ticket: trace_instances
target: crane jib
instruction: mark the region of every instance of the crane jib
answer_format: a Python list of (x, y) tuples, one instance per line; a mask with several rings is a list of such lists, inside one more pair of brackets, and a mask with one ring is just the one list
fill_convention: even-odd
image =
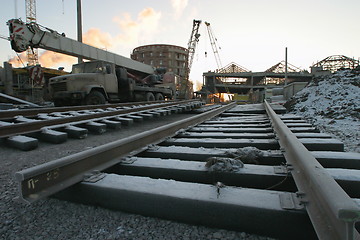
[(34, 48), (40, 48), (76, 57), (81, 57), (90, 60), (101, 60), (107, 62), (133, 70), (147, 74), (154, 74), (154, 68), (151, 66), (131, 59), (117, 54), (88, 45), (66, 37), (56, 31), (42, 27), (36, 23), (26, 23), (18, 19), (12, 19), (7, 22), (9, 26), (11, 45), (12, 49), (18, 52), (26, 51), (29, 47)]

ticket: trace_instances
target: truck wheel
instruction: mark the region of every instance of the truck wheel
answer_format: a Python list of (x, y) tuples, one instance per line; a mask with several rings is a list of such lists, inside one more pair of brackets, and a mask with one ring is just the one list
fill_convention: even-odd
[(59, 99), (55, 99), (54, 102), (54, 106), (56, 107), (60, 107), (64, 106), (64, 105), (63, 101)]
[(106, 102), (106, 100), (104, 96), (101, 92), (97, 91), (91, 91), (87, 97), (86, 96), (85, 103), (87, 105), (96, 105), (105, 104)]
[(160, 93), (157, 93), (155, 96), (156, 101), (163, 101), (164, 100), (164, 96)]
[(146, 94), (146, 100), (147, 102), (154, 101), (155, 101), (155, 97), (153, 93), (149, 92), (147, 93)]

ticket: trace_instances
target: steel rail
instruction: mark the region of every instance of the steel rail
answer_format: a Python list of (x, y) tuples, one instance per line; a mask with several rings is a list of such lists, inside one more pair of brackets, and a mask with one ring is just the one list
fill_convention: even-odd
[(69, 123), (106, 117), (114, 116), (124, 114), (152, 109), (172, 106), (189, 103), (192, 101), (186, 101), (176, 102), (162, 103), (134, 108), (130, 109), (123, 109), (112, 111), (101, 112), (92, 114), (73, 116), (63, 118), (43, 120), (35, 120), (31, 122), (27, 122), (7, 125), (3, 126), (0, 126), (0, 138), (10, 137), (11, 136), (31, 133), (39, 131), (43, 128), (55, 125), (60, 125)]
[[(12, 110), (0, 111), (0, 120), (4, 120), (13, 118), (20, 115), (23, 116), (27, 117), (31, 116), (35, 116), (40, 113), (64, 112), (73, 111), (89, 110), (94, 109), (102, 109), (111, 108), (122, 107), (135, 106), (149, 104), (156, 104), (160, 102), (158, 101), (151, 101), (149, 102), (142, 102), (120, 103), (114, 104), (94, 105), (72, 106), (62, 107), (58, 107), (36, 108), (28, 109)], [(169, 102), (177, 102), (174, 100), (170, 100), (172, 101), (166, 101)]]
[(337, 239), (360, 239), (359, 233), (354, 228), (355, 222), (359, 221), (360, 217), (360, 208), (345, 192), (336, 182), (331, 176), (319, 163), (281, 120), (265, 100), (265, 107), (273, 126), (275, 133), (278, 137), (280, 146), (288, 165), (299, 191), (297, 194), (301, 203), (305, 205), (307, 211), (319, 239)]
[(175, 134), (180, 130), (200, 123), (221, 113), (234, 106), (235, 102), (213, 110), (182, 120), (142, 133), (133, 136), (128, 138), (116, 141), (91, 149), (37, 166), (15, 173), (16, 180), (20, 182), (20, 199), (26, 202), (30, 203), (55, 193), (83, 180), (85, 176), (94, 172), (103, 170), (119, 162), (123, 156), (127, 155), (131, 152), (135, 152), (151, 144), (157, 143), (166, 138)]

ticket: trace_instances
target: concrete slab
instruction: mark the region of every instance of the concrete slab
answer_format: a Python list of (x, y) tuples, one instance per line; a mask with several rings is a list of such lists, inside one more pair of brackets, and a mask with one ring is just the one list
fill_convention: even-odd
[(155, 179), (145, 177), (123, 176), (112, 174), (106, 174), (104, 178), (96, 182), (83, 182), (56, 195), (60, 198), (90, 204), (94, 204), (107, 208), (178, 221), (189, 223), (261, 234), (274, 237), (289, 239), (312, 239), (316, 237), (305, 210), (300, 205), (298, 209), (286, 210), (280, 202), (281, 196), (290, 193), (231, 187), (218, 188), (212, 185), (181, 182), (171, 180)]
[(160, 112), (162, 115), (163, 116), (171, 115), (171, 110), (167, 109), (161, 109), (157, 111)]
[(39, 121), (39, 120), (29, 118), (22, 116), (16, 116), (15, 119), (16, 122), (21, 123), (23, 122), (26, 123), (32, 122)]
[(233, 133), (213, 132), (184, 132), (186, 133), (181, 133), (176, 136), (176, 137), (183, 138), (219, 138), (217, 139), (224, 138), (247, 139), (262, 139), (275, 138), (275, 135), (272, 133)]
[[(210, 157), (227, 157), (232, 156), (227, 153), (234, 153), (239, 149), (203, 148), (196, 148), (177, 146), (157, 146), (140, 153), (139, 156), (144, 157), (149, 157), (166, 159), (169, 158), (184, 160), (199, 161), (206, 161)], [(356, 169), (360, 170), (360, 153), (321, 151), (311, 151), (312, 155), (316, 158), (323, 167), (328, 168), (339, 168)], [(262, 151), (259, 155), (257, 159), (258, 164), (265, 165), (280, 165), (285, 163), (285, 160), (281, 152), (276, 150), (274, 151)]]
[(120, 121), (115, 121), (107, 119), (103, 119), (105, 120), (101, 120), (100, 122), (106, 124), (107, 127), (111, 129), (120, 129), (122, 124), (121, 123)]
[(77, 139), (83, 139), (87, 137), (88, 131), (86, 128), (82, 128), (75, 126), (71, 125), (64, 127), (64, 131), (68, 134), (69, 137)]
[(255, 147), (259, 149), (270, 150), (275, 150), (279, 149), (279, 145), (277, 140), (271, 139), (233, 139), (229, 138), (225, 139), (201, 138), (173, 138), (165, 141), (160, 144), (162, 146), (183, 146), (194, 147), (217, 148), (236, 148), (251, 147), (249, 146)]
[(300, 116), (292, 114), (282, 114), (284, 115), (280, 115), (280, 118), (283, 120), (300, 120), (304, 119)]
[(68, 134), (65, 132), (56, 131), (51, 129), (43, 129), (40, 133), (40, 139), (44, 141), (57, 144), (62, 143), (66, 141), (67, 141)]
[[(248, 164), (244, 164), (242, 168), (234, 168), (234, 170), (222, 169), (217, 171), (209, 169), (205, 166), (206, 162), (183, 161), (175, 159), (145, 158), (143, 157), (130, 157), (123, 162), (111, 168), (109, 172), (124, 175), (141, 176), (145, 176), (157, 179), (172, 179), (178, 181), (212, 184), (216, 182), (221, 182), (227, 186), (231, 186), (282, 191), (296, 192), (297, 188), (293, 180), (290, 172), (288, 172), (284, 166), (268, 166)], [(344, 169), (326, 169), (329, 173), (347, 193), (351, 198), (360, 198), (360, 174), (360, 170)]]
[(294, 133), (297, 138), (332, 138), (332, 136), (328, 134), (324, 133), (318, 133), (306, 132), (304, 133), (300, 132), (298, 133)]
[[(213, 171), (205, 166), (206, 162), (188, 161), (173, 159), (150, 158), (144, 157), (128, 157), (125, 161), (110, 168), (106, 173), (113, 173), (121, 175), (144, 176), (150, 177), (156, 179), (172, 179), (177, 181), (209, 184), (213, 184), (217, 182), (221, 182), (227, 186), (232, 186), (248, 188), (265, 189), (272, 187), (271, 190), (284, 191), (292, 191), (296, 192), (296, 186), (290, 177), (287, 178), (287, 174), (283, 172), (281, 173), (277, 173), (273, 166), (245, 164), (243, 167), (233, 171)], [(358, 186), (360, 186), (360, 182), (359, 180)], [(277, 184), (281, 182), (283, 184)]]
[(299, 138), (300, 142), (310, 151), (338, 151), (343, 152), (344, 150), (344, 144), (340, 141), (339, 140), (330, 138), (331, 139), (323, 138)]
[(288, 120), (283, 120), (284, 123), (309, 123), (305, 120), (301, 120), (295, 119), (296, 120), (290, 119)]
[(289, 127), (290, 130), (294, 133), (306, 132), (311, 133), (311, 132), (314, 133), (318, 133), (320, 132), (317, 128), (313, 127)]
[(152, 119), (153, 117), (153, 115), (148, 113), (137, 113), (136, 116), (140, 116), (144, 118), (146, 120)]
[(308, 123), (285, 123), (288, 128), (293, 128), (304, 127), (309, 128), (313, 127), (313, 125)]
[[(264, 150), (275, 150), (279, 149), (279, 145), (277, 140), (272, 139), (246, 139), (226, 138), (222, 139), (216, 138), (173, 138), (165, 141), (160, 144), (163, 146), (181, 146), (194, 147), (217, 148), (238, 148), (249, 147), (249, 146)], [(313, 138), (299, 138), (300, 142), (310, 151), (344, 151), (344, 144), (340, 141), (335, 139)]]
[(230, 119), (220, 118), (222, 119), (218, 119), (210, 121), (206, 121), (202, 124), (210, 125), (213, 124), (217, 125), (220, 124), (225, 124), (229, 125), (233, 124), (237, 124), (241, 125), (241, 124), (245, 125), (250, 124), (269, 124), (270, 122), (269, 120), (263, 119), (242, 119), (238, 120), (234, 119)]
[[(213, 157), (233, 157), (239, 149), (231, 148), (227, 149), (219, 148), (195, 148), (180, 146), (156, 146), (138, 154), (138, 156), (145, 157), (161, 158), (164, 159), (170, 158), (184, 160), (199, 161), (206, 162), (208, 158)], [(257, 163), (263, 165), (278, 165), (285, 164), (285, 159), (280, 151), (273, 150), (261, 151), (259, 150), (260, 153), (256, 159)]]
[(4, 121), (0, 121), (0, 126), (9, 126), (14, 124), (9, 122)]
[(223, 128), (266, 128), (271, 126), (270, 123), (264, 124), (250, 124), (252, 123), (244, 124), (245, 123), (239, 124), (240, 123), (234, 124), (230, 124), (222, 123), (218, 122), (217, 124), (205, 124), (207, 123), (197, 125), (197, 127), (206, 127)]
[(183, 111), (176, 107), (172, 107), (167, 109), (170, 111), (170, 114), (175, 114)]
[(156, 111), (148, 111), (150, 112), (146, 112), (153, 115), (153, 117), (157, 118), (161, 116), (161, 113)]
[(34, 149), (38, 147), (38, 140), (34, 138), (25, 136), (17, 135), (19, 136), (12, 136), (7, 138), (5, 143), (12, 147), (25, 151), (33, 150)]
[(89, 121), (89, 122), (82, 124), (80, 124), (80, 126), (85, 128), (89, 130), (91, 132), (97, 134), (102, 134), (106, 132), (106, 124), (92, 121)]
[(143, 117), (134, 115), (127, 115), (124, 117), (132, 119), (134, 122), (141, 122), (145, 119)]
[(120, 123), (125, 126), (129, 126), (133, 124), (134, 122), (135, 121), (131, 118), (123, 117), (115, 117), (114, 120), (122, 122)]
[(356, 169), (360, 170), (360, 153), (350, 152), (344, 152), (322, 151), (312, 151), (311, 154), (319, 161), (321, 165), (327, 168), (339, 168)]
[(273, 129), (268, 127), (269, 128), (224, 128), (218, 127), (220, 128), (212, 127), (194, 127), (192, 128), (187, 130), (187, 131), (192, 132), (217, 132), (236, 133), (269, 133), (273, 132)]

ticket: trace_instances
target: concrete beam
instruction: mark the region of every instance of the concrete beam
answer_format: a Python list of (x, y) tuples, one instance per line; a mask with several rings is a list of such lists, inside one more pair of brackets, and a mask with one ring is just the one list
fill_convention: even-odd
[(38, 141), (37, 139), (25, 136), (12, 136), (6, 139), (6, 143), (10, 146), (21, 150), (26, 151), (32, 150), (38, 147)]
[(260, 234), (275, 237), (289, 239), (312, 239), (316, 237), (307, 215), (302, 206), (296, 204), (294, 209), (285, 209), (290, 205), (294, 206), (294, 202), (288, 205), (286, 199), (292, 199), (291, 194), (283, 192), (258, 190), (232, 187), (226, 187), (219, 189), (214, 185), (180, 182), (171, 180), (155, 179), (144, 177), (124, 176), (112, 174), (105, 174), (103, 178), (95, 182), (83, 182), (57, 194), (56, 197), (88, 204), (95, 204), (103, 207), (155, 217), (169, 219), (188, 223)]

